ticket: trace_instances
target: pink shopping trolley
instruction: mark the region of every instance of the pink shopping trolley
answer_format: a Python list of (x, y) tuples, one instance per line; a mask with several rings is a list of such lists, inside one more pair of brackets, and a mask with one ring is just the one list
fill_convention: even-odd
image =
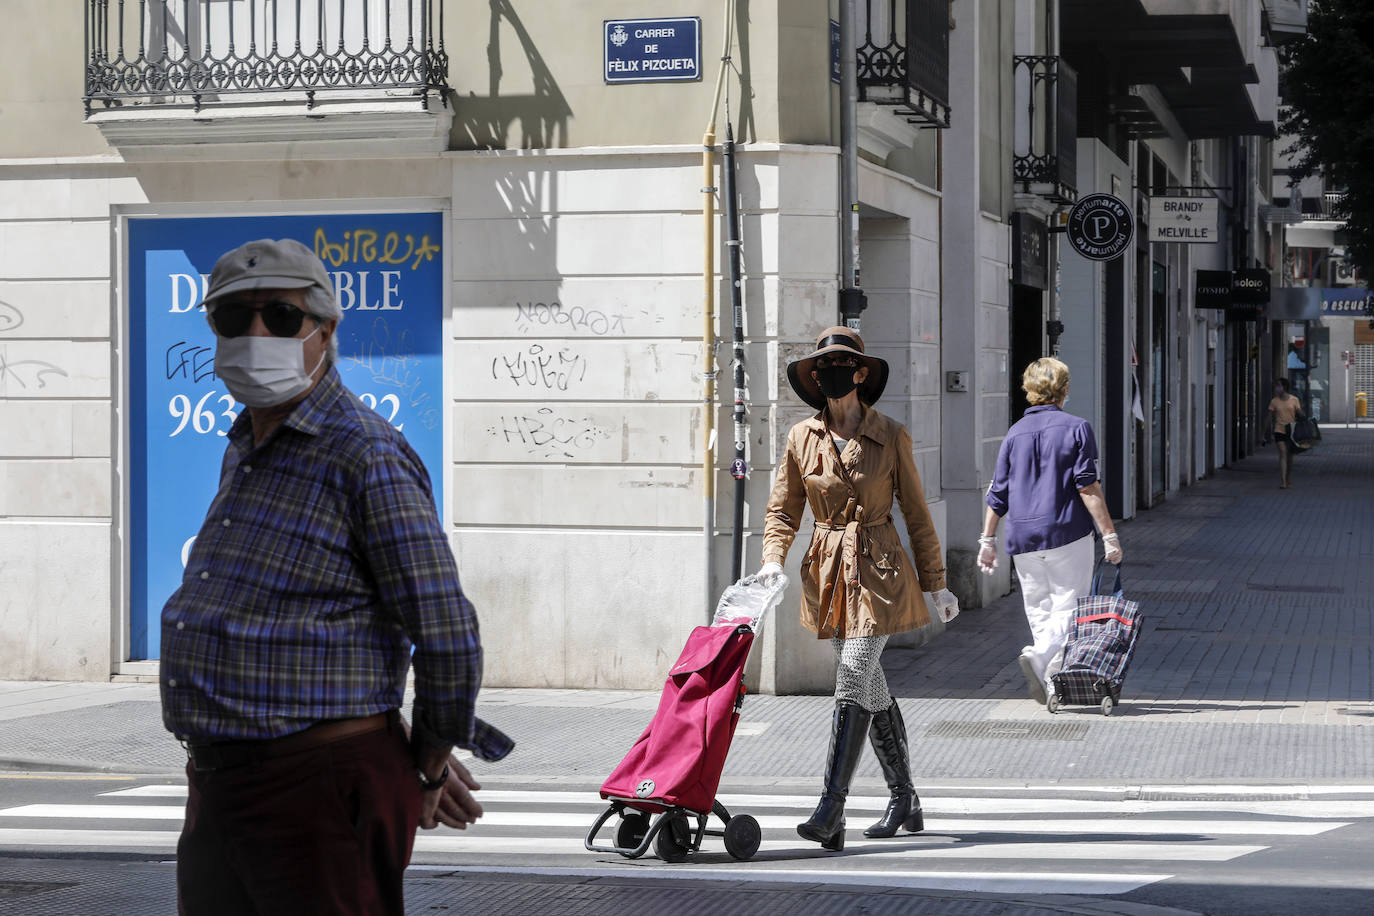
[[(755, 854), (762, 838), (758, 822), (749, 815), (731, 814), (715, 796), (745, 695), (743, 679), (748, 653), (766, 615), (780, 602), (788, 580), (780, 574), (764, 579), (748, 576), (724, 590), (711, 625), (695, 628), (668, 675), (653, 720), (601, 788), (600, 796), (610, 803), (589, 830), (584, 843), (587, 850), (639, 858), (651, 847), (664, 862), (681, 862), (700, 847), (704, 836), (722, 836), (726, 850), (734, 859), (747, 860)], [(611, 818), (619, 816), (612, 845), (597, 844), (597, 835)], [(707, 829), (713, 814), (723, 824), (720, 830)]]

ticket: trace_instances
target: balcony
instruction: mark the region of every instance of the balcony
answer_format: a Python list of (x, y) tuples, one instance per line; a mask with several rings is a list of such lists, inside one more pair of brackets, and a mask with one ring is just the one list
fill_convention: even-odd
[(922, 127), (948, 128), (950, 124), (950, 109), (948, 104), (949, 40), (949, 13), (947, 0), (863, 0), (858, 9), (858, 30), (863, 39), (857, 51), (859, 100), (887, 108), (910, 124)]
[[(1244, 135), (1274, 136), (1274, 126), (1269, 114), (1270, 83), (1276, 81), (1276, 68), (1266, 55), (1256, 53), (1261, 27), (1259, 6), (1240, 0), (1063, 0), (1061, 11), (1061, 40), (1065, 57), (1079, 70), (1084, 88), (1085, 111), (1106, 111), (1113, 99), (1126, 96), (1131, 86), (1156, 86), (1179, 128), (1190, 139)], [(1088, 125), (1088, 135), (1100, 135), (1100, 125)]]
[(443, 45), (443, 0), (106, 0), (85, 0), (86, 67), (84, 101), (87, 117), (117, 146), (134, 146), (346, 139), (408, 141), (444, 148), (451, 116), (447, 109), (448, 58)]
[(1075, 71), (1057, 56), (1018, 55), (1013, 58), (1014, 83), (1017, 103), (1013, 175), (1019, 191), (1039, 196), (1057, 204), (1068, 204), (1076, 201), (1077, 103), (1077, 77)]

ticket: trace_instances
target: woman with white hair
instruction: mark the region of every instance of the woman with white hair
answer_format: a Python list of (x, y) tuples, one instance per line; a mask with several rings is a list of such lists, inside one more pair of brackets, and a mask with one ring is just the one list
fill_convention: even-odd
[(987, 506), (978, 560), (981, 571), (990, 575), (997, 566), (996, 530), (1003, 516), (1007, 519), (1006, 550), (1013, 557), (1033, 642), (1022, 650), (1018, 660), (1032, 699), (1044, 705), (1052, 691), (1048, 681), (1059, 669), (1078, 597), (1089, 593), (1094, 560), (1093, 525), (1103, 537), (1105, 560), (1118, 565), (1124, 556), (1098, 478), (1098, 452), (1092, 428), (1087, 421), (1062, 411), (1068, 400), (1070, 373), (1064, 362), (1046, 356), (1028, 365), (1021, 384), (1030, 406), (1021, 420), (1011, 426), (1002, 442), (993, 479), (986, 498)]

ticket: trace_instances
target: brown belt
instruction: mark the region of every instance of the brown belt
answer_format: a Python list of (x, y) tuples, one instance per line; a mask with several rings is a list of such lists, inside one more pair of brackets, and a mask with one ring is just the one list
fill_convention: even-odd
[(199, 743), (188, 743), (185, 748), (196, 771), (211, 771), (231, 768), (297, 753), (349, 738), (379, 730), (399, 721), (399, 714), (395, 709), (365, 717), (335, 720), (318, 723), (301, 731), (277, 738), (258, 740), (241, 740)]

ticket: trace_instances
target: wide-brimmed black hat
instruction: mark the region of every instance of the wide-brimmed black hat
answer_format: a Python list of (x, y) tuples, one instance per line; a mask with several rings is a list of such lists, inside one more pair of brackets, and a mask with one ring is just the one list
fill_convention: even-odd
[(787, 375), (792, 388), (805, 403), (817, 409), (824, 409), (827, 400), (811, 374), (818, 357), (843, 354), (855, 357), (870, 370), (865, 380), (858, 388), (858, 396), (864, 404), (873, 405), (881, 396), (887, 383), (889, 372), (888, 364), (880, 358), (865, 354), (863, 340), (857, 332), (842, 326), (833, 326), (821, 332), (816, 343), (816, 349), (808, 355), (787, 365)]

